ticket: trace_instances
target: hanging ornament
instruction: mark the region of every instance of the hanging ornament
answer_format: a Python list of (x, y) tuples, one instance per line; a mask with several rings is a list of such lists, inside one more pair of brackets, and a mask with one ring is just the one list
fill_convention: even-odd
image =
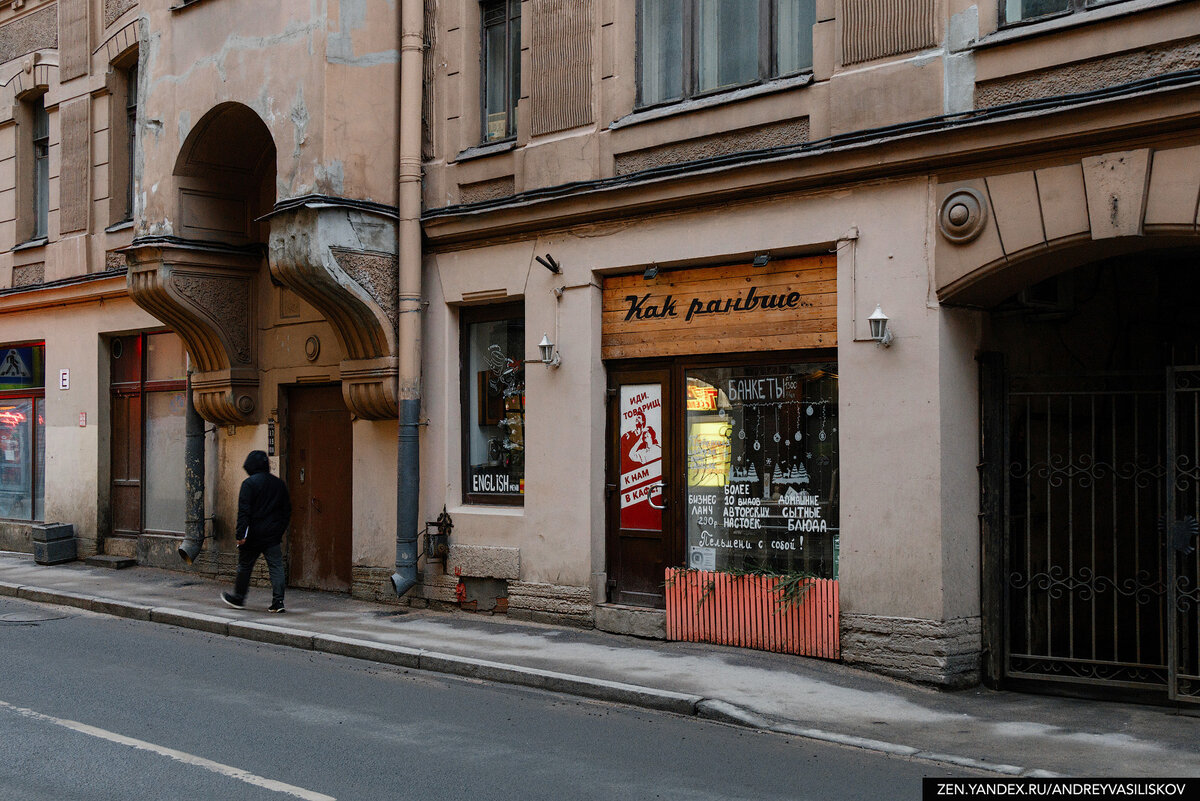
[(809, 405), (811, 406), (806, 407), (806, 414), (809, 416), (813, 416), (814, 412), (813, 406)]
[(739, 429), (738, 434), (739, 439), (744, 440), (746, 437), (746, 433), (744, 429)]
[(819, 432), (819, 440), (823, 442), (826, 440), (826, 432), (823, 430)]
[(802, 439), (802, 434), (800, 431), (796, 431), (794, 435), (794, 439), (798, 442)]
[(777, 432), (773, 436), (774, 442), (779, 443), (782, 439), (780, 434)]
[(761, 445), (759, 441), (755, 440), (753, 444), (753, 448), (756, 452), (757, 451), (761, 450)]

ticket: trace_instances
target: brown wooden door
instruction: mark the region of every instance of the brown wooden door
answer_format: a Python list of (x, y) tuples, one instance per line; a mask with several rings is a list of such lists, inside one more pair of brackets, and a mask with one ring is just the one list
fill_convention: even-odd
[(135, 537), (142, 531), (142, 408), (140, 391), (115, 392), (111, 399), (111, 420), (112, 426), (111, 455), (111, 534), (119, 536)]
[(679, 564), (677, 535), (678, 449), (674, 441), (674, 423), (669, 373), (665, 368), (633, 371), (610, 371), (609, 438), (607, 475), (608, 493), (608, 547), (609, 601), (617, 603), (660, 608), (665, 605), (664, 584), (666, 567)]
[(340, 387), (336, 386), (295, 387), (288, 393), (288, 425), (287, 480), (293, 507), (289, 537), (289, 583), (294, 586), (333, 591), (348, 591), (351, 586), (352, 498), (352, 444), (351, 417), (343, 402)]

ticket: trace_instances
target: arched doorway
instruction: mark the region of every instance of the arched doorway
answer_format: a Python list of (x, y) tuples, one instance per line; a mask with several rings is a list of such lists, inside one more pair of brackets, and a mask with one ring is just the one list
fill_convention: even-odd
[[(1089, 263), (1027, 286), (990, 309), (985, 324), (982, 391), (985, 584), (990, 583), (992, 603), (986, 603), (993, 677), (1010, 686), (1142, 699), (1200, 702), (1200, 560), (1195, 533), (1200, 511), (1200, 303), (1200, 250), (1143, 251)], [(1047, 262), (1042, 276), (1056, 268)]]

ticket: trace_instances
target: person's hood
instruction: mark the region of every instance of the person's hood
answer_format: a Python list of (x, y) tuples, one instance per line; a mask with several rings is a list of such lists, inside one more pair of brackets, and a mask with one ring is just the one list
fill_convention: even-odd
[(263, 450), (254, 450), (249, 453), (244, 463), (243, 468), (247, 473), (252, 475), (256, 473), (265, 472), (269, 472), (269, 463), (267, 455)]

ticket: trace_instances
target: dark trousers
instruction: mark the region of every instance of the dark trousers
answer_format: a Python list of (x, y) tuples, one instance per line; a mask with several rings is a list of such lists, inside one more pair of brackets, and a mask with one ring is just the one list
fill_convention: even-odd
[(261, 554), (266, 560), (272, 588), (272, 602), (280, 605), (284, 602), (285, 579), (281, 544), (265, 545), (248, 542), (238, 548), (238, 560), (233, 594), (238, 602), (244, 602), (248, 590), (253, 568), (258, 558)]

